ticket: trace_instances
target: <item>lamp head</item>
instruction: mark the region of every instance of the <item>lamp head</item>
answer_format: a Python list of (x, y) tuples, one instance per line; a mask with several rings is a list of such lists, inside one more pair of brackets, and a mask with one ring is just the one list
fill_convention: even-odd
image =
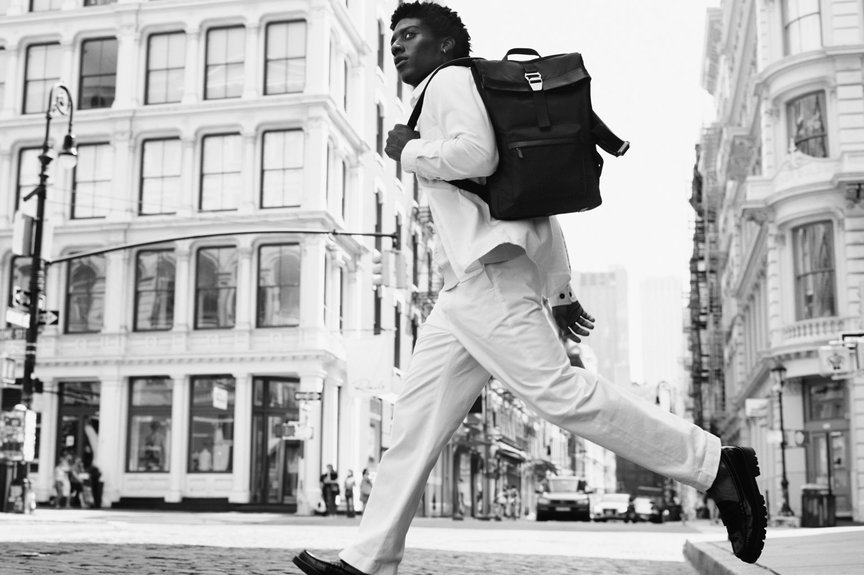
[(58, 160), (61, 166), (65, 169), (72, 169), (77, 165), (78, 155), (75, 136), (69, 131), (64, 137), (62, 149)]
[(782, 387), (785, 381), (786, 368), (783, 364), (778, 362), (775, 366), (771, 368), (770, 372), (775, 385), (778, 388)]

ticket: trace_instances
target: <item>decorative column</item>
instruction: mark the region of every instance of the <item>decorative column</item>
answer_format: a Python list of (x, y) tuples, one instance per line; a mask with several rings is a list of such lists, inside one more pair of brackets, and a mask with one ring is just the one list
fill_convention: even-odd
[(115, 98), (112, 108), (117, 109), (127, 109), (137, 107), (139, 98), (137, 93), (138, 83), (138, 46), (140, 37), (134, 22), (127, 23), (123, 22), (117, 39), (118, 43)]
[(782, 250), (785, 243), (784, 233), (773, 219), (768, 223), (767, 248), (767, 271), (765, 279), (768, 299), (768, 335), (771, 349), (782, 345), (783, 311), (783, 301), (794, 301), (794, 298), (788, 298), (787, 295), (792, 295), (781, 280), (786, 276), (783, 272), (783, 263)]
[(188, 27), (185, 34), (186, 47), (185, 62), (184, 90), (182, 104), (193, 104), (201, 101), (201, 85), (203, 76), (200, 71), (199, 62), (199, 50), (201, 35), (200, 30), (197, 25)]
[(252, 374), (246, 373), (237, 373), (235, 377), (235, 406), (234, 419), (232, 492), (229, 496), (229, 503), (250, 503), (252, 426), (253, 378)]
[(191, 262), (189, 241), (177, 242), (175, 253), (176, 261), (175, 274), (175, 294), (174, 303), (173, 332), (187, 334), (190, 328), (190, 311), (195, 306), (190, 306), (190, 299), (194, 297), (194, 289), (191, 283), (191, 273), (190, 268)]
[(181, 191), (176, 206), (176, 212), (179, 217), (190, 217), (197, 211), (198, 205), (199, 190), (195, 175), (197, 171), (195, 164), (195, 147), (196, 141), (194, 135), (185, 135), (181, 137), (182, 169), (180, 178), (181, 182)]
[(113, 170), (112, 181), (115, 187), (115, 191), (109, 204), (107, 219), (114, 221), (128, 221), (139, 212), (138, 206), (140, 187), (136, 180), (132, 166), (134, 155), (135, 140), (131, 137), (131, 132), (122, 130), (114, 132), (112, 139), (112, 156)]
[(5, 46), (5, 50), (1, 53), (0, 57), (5, 58), (6, 66), (6, 74), (4, 79), (4, 85), (5, 97), (4, 101), (0, 101), (0, 117), (7, 117), (15, 115), (17, 103), (17, 96), (21, 91), (18, 81), (18, 65), (19, 57), (21, 56), (19, 46), (10, 42)]
[(189, 435), (190, 392), (189, 377), (185, 374), (172, 374), (173, 383), (171, 425), (169, 484), (169, 489), (165, 496), (165, 501), (175, 503), (182, 501), (182, 494), (186, 477), (186, 465), (187, 439)]
[(307, 22), (307, 40), (306, 93), (321, 94), (329, 94), (330, 62), (330, 39), (331, 35), (328, 6), (323, 5), (311, 7)]
[[(323, 466), (321, 454), (322, 420), (321, 401), (303, 401), (300, 406), (300, 423), (302, 427), (311, 429), (311, 436), (304, 441), (303, 454), (300, 465), (297, 515), (312, 515), (315, 506), (322, 498), (319, 481)], [(325, 372), (320, 370), (310, 374), (302, 374), (300, 381), (300, 391), (323, 393)]]
[[(69, 86), (76, 85), (77, 87), (78, 82), (74, 82), (73, 74), (75, 69), (75, 43), (73, 38), (65, 37), (60, 41), (61, 55), (60, 80), (66, 82)], [(80, 106), (80, 101), (75, 103)]]
[(322, 311), (324, 307), (324, 264), (325, 244), (323, 236), (305, 236), (301, 245), (300, 325), (304, 330), (313, 331), (324, 327), (324, 323)]
[[(10, 148), (11, 143), (4, 138), (0, 143), (0, 173), (5, 175), (12, 174), (12, 152)], [(14, 194), (10, 193), (0, 201), (0, 222), (11, 223), (14, 216)]]
[(260, 95), (261, 90), (260, 73), (259, 45), (259, 33), (260, 27), (256, 24), (251, 23), (246, 25), (245, 30), (246, 39), (245, 56), (243, 99), (257, 99)]
[[(327, 132), (324, 117), (320, 116), (309, 117), (305, 130), (305, 168), (303, 172), (304, 195), (302, 201), (302, 207), (306, 210), (318, 210), (322, 211), (326, 209), (327, 161)], [(316, 111), (309, 110), (313, 115)]]
[(256, 133), (254, 129), (245, 129), (241, 135), (242, 149), (242, 153), (244, 157), (242, 179), (242, 185), (240, 197), (238, 199), (238, 213), (243, 214), (250, 214), (254, 212), (258, 204), (258, 200), (256, 192), (256, 185), (259, 178), (258, 167), (260, 163), (256, 161)]
[(103, 373), (100, 382), (100, 428), (104, 431), (98, 435), (97, 457), (94, 462), (102, 472), (103, 490), (103, 506), (110, 507), (112, 503), (119, 501), (121, 495), (124, 471), (126, 465), (128, 386), (125, 379), (116, 372), (110, 373)]
[(255, 319), (255, 275), (252, 268), (253, 250), (250, 236), (238, 236), (238, 269), (237, 274), (235, 331), (247, 332), (253, 328)]

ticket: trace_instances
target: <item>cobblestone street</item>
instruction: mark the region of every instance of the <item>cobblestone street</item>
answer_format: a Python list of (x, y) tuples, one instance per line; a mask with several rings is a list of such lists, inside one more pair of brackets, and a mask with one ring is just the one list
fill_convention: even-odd
[[(297, 549), (263, 549), (131, 544), (127, 545), (83, 544), (6, 543), (1, 546), (3, 558), (0, 569), (3, 575), (96, 574), (125, 574), (148, 575), (163, 574), (200, 575), (301, 573), (290, 561)], [(591, 575), (692, 575), (696, 572), (686, 563), (677, 562), (505, 554), (461, 553), (409, 549), (399, 575), (419, 575), (500, 573), (510, 575), (546, 574)], [(334, 551), (319, 551), (324, 557), (335, 557)]]

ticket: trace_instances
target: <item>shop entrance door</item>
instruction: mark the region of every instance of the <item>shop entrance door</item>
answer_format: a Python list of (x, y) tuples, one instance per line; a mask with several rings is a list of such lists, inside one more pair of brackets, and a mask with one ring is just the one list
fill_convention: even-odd
[(299, 390), (299, 381), (294, 379), (276, 378), (253, 378), (252, 459), (251, 492), (252, 504), (279, 506), (287, 507), (289, 511), (296, 511), (300, 461), (303, 455), (303, 442), (283, 439), (283, 428), (289, 422), (297, 422), (299, 415), (299, 407), (293, 394)]
[(809, 473), (808, 482), (831, 486), (831, 490), (835, 497), (836, 513), (841, 516), (851, 516), (852, 510), (850, 478), (851, 480), (848, 457), (848, 431), (828, 431), (826, 432), (810, 432), (810, 438), (807, 456)]
[(100, 391), (98, 382), (60, 382), (59, 389), (58, 432), (56, 453), (57, 457), (68, 454), (74, 458), (80, 458), (85, 466), (89, 466), (97, 458), (99, 425), (99, 407)]

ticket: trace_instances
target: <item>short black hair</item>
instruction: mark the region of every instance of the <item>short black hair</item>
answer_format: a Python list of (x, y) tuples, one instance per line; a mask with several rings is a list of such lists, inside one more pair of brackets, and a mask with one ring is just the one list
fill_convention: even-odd
[(471, 38), (464, 24), (458, 14), (448, 7), (432, 2), (424, 2), (417, 1), (400, 4), (392, 14), (390, 30), (394, 30), (398, 22), (406, 18), (417, 18), (429, 27), (434, 35), (438, 38), (452, 37), (455, 42), (453, 56), (457, 58), (469, 56), (471, 49)]

